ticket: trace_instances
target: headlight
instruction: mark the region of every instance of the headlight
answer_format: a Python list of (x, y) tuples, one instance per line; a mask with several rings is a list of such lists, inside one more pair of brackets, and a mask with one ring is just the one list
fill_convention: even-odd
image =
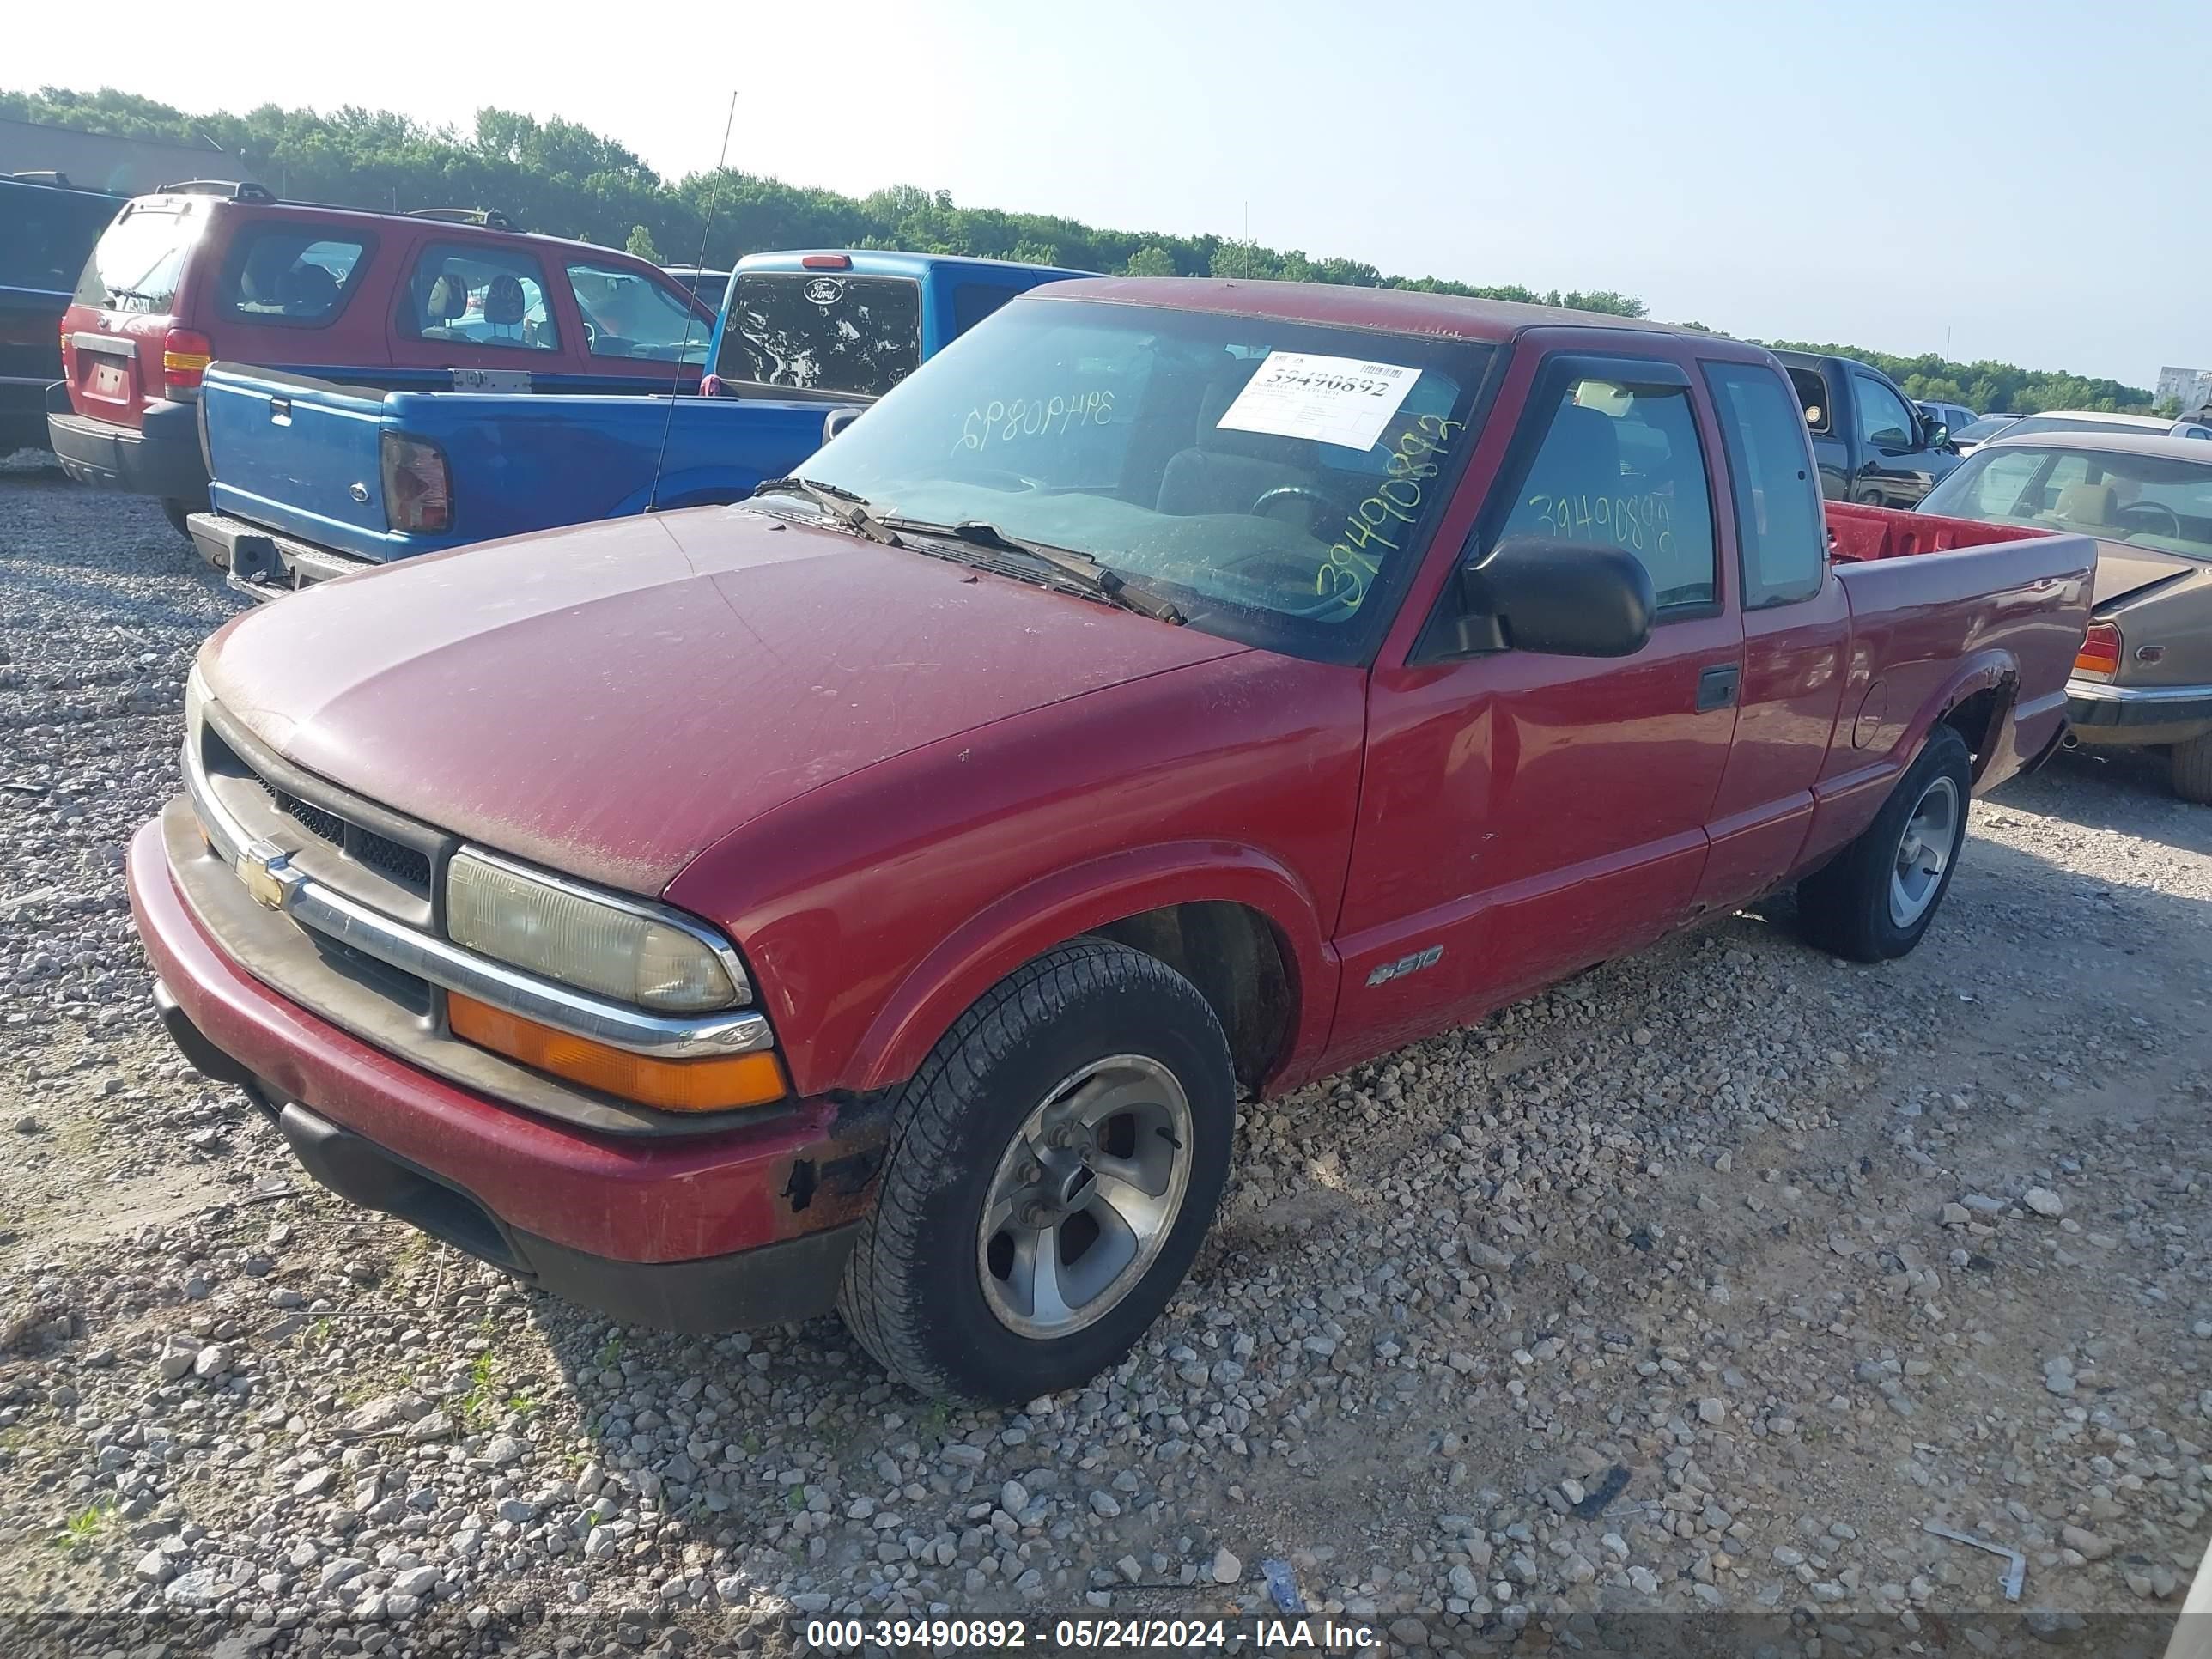
[(465, 849), (449, 860), (446, 878), (447, 933), (454, 943), (520, 969), (629, 1004), (674, 1013), (698, 1013), (750, 1000), (750, 988), (732, 955), (703, 927), (659, 915), (645, 907), (604, 897)]

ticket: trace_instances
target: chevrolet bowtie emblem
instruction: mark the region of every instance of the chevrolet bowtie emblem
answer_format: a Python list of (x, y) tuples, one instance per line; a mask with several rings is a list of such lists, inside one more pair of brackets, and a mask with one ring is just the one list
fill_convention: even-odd
[(234, 868), (252, 898), (267, 908), (282, 910), (287, 889), (295, 877), (289, 867), (289, 854), (272, 842), (257, 841), (238, 855)]

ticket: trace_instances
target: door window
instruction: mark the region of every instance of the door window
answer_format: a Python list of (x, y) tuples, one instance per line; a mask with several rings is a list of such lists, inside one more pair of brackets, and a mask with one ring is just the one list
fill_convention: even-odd
[(1580, 543), (1610, 543), (1633, 551), (1650, 574), (1662, 611), (1710, 605), (1716, 599), (1716, 553), (1705, 458), (1684, 386), (1638, 386), (1589, 377), (1569, 380), (1547, 416), (1544, 438), (1523, 477), (1497, 541), (1516, 536)]
[(584, 263), (570, 263), (565, 270), (585, 326), (589, 355), (674, 362), (704, 363), (713, 326), (677, 295), (638, 271)]
[(400, 299), (400, 331), (426, 341), (450, 342), (497, 349), (551, 351), (560, 349), (559, 328), (548, 303), (542, 270), (535, 257), (516, 250), (433, 244), (422, 253)]
[(1819, 593), (1826, 578), (1826, 520), (1820, 492), (1809, 468), (1802, 422), (1790, 391), (1769, 369), (1746, 365), (1711, 364), (1704, 370), (1719, 417), (1732, 482), (1747, 611), (1806, 599)]
[(1917, 426), (1913, 415), (1899, 395), (1886, 386), (1864, 375), (1853, 375), (1852, 381), (1861, 442), (1878, 447), (1897, 449), (1912, 448), (1917, 440)]
[(276, 221), (250, 226), (236, 238), (225, 260), (218, 287), (218, 303), (224, 314), (239, 322), (316, 329), (334, 320), (354, 289), (368, 245), (360, 237), (322, 235), (313, 229)]

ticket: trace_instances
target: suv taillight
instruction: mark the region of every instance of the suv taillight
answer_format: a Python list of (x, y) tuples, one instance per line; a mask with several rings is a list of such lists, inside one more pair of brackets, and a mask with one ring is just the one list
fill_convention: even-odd
[(212, 343), (204, 334), (188, 329), (173, 328), (165, 332), (162, 349), (163, 388), (171, 392), (195, 390), (200, 386), (204, 373), (211, 362)]
[(2099, 623), (2090, 626), (2075, 661), (2074, 670), (2075, 673), (2108, 679), (2117, 672), (2120, 663), (2122, 639), (2118, 629), (2113, 624)]
[(434, 444), (388, 431), (380, 435), (381, 476), (386, 516), (390, 528), (401, 532), (444, 532), (453, 522), (449, 470), (443, 452)]

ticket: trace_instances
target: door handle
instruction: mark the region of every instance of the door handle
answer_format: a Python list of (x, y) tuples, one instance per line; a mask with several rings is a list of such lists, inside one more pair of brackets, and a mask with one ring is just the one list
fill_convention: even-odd
[(1697, 689), (1696, 708), (1698, 712), (1708, 712), (1732, 706), (1737, 702), (1741, 672), (1739, 665), (1727, 664), (1705, 667), (1699, 674)]

